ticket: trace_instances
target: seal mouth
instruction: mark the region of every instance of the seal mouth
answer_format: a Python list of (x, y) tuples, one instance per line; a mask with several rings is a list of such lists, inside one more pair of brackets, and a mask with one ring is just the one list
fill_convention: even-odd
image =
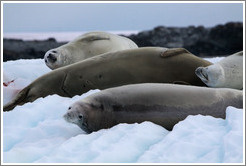
[(203, 70), (203, 68), (199, 67), (195, 70), (195, 73), (199, 78), (205, 82), (208, 82), (208, 77), (207, 72), (206, 74)]
[(53, 54), (49, 54), (45, 60), (46, 62), (53, 63), (57, 61), (57, 59)]
[(74, 120), (72, 120), (71, 115), (67, 113), (63, 115), (64, 120), (67, 122), (76, 124)]

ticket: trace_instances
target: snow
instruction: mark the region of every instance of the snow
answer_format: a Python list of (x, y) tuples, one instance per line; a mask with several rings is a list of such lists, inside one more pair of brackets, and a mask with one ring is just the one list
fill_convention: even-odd
[[(171, 162), (194, 163), (192, 162), (200, 163), (204, 163), (237, 162), (242, 161), (243, 141), (243, 115), (242, 110), (231, 107), (228, 107), (226, 111), (227, 115), (225, 120), (208, 116), (196, 115), (198, 116), (189, 116), (183, 121), (182, 121), (175, 126), (172, 132), (169, 133), (166, 137), (156, 144), (142, 156), (140, 157), (139, 161), (144, 162)], [(235, 129), (232, 129), (234, 125)]]
[(3, 94), (4, 98), (3, 99), (3, 103), (4, 105), (13, 99), (19, 91), (25, 87), (37, 78), (50, 71), (51, 71), (45, 64), (43, 60), (39, 59), (35, 60), (24, 60), (8, 61), (3, 63), (3, 82), (8, 86), (3, 86)]
[[(189, 116), (184, 120), (175, 125), (173, 131), (168, 131), (164, 128), (151, 122), (145, 122), (138, 124), (120, 124), (109, 129), (105, 129), (89, 134), (87, 134), (77, 126), (66, 122), (63, 117), (67, 109), (70, 104), (91, 94), (99, 92), (99, 90), (92, 90), (85, 94), (71, 98), (61, 97), (57, 95), (51, 95), (44, 98), (40, 98), (32, 103), (27, 103), (22, 106), (18, 106), (12, 111), (2, 113), (3, 121), (2, 135), (3, 141), (2, 149), (3, 153), (3, 163), (241, 163), (244, 161), (243, 148), (243, 124), (243, 109), (239, 109), (232, 107), (228, 107), (226, 111), (226, 119), (215, 118), (210, 116), (205, 116), (199, 115), (193, 116)], [(38, 77), (50, 71), (41, 58), (36, 60), (20, 60), (3, 62), (3, 81), (8, 85), (3, 87), (3, 102), (5, 103), (11, 100), (17, 93), (15, 90), (20, 90)], [(206, 58), (212, 62), (219, 62), (223, 58)]]

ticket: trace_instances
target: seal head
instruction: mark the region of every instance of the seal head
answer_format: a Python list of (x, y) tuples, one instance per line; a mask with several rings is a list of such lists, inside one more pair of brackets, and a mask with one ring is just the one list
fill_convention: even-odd
[(44, 57), (45, 63), (49, 68), (53, 69), (58, 67), (59, 66), (60, 66), (59, 62), (62, 57), (64, 57), (64, 54), (58, 50), (57, 49), (53, 49), (48, 51), (47, 51)]
[(220, 86), (216, 84), (223, 82), (224, 71), (222, 67), (219, 65), (212, 65), (208, 67), (198, 67), (195, 71), (196, 74), (207, 86), (212, 87), (217, 87)]
[[(67, 122), (72, 123), (78, 125), (81, 129), (88, 133), (90, 133), (93, 131), (92, 129), (97, 122), (97, 117), (100, 117), (100, 113), (103, 111), (103, 107), (96, 106), (96, 105), (85, 102), (76, 102), (70, 106), (69, 107), (66, 114), (65, 113), (63, 117)], [(89, 116), (93, 116), (95, 121), (91, 124), (88, 117), (91, 117)], [(93, 115), (96, 114), (98, 115)]]
[(195, 70), (195, 74), (208, 86), (210, 87), (221, 88), (230, 88), (237, 89), (241, 90), (243, 87), (243, 53), (244, 52), (240, 51), (223, 59), (219, 62), (215, 64), (207, 66), (208, 67), (199, 67)]
[(85, 111), (83, 111), (88, 109), (89, 108), (85, 106), (87, 105), (83, 105), (78, 103), (78, 104), (69, 107), (67, 113), (63, 116), (66, 121), (70, 123), (76, 124), (77, 125), (83, 130), (87, 132), (89, 132), (87, 127), (87, 123), (85, 117)]

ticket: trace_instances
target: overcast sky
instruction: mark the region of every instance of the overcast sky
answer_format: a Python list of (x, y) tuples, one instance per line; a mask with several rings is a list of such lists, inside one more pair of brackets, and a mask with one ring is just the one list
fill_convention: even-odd
[(96, 30), (109, 31), (134, 30), (146, 30), (151, 29), (159, 25), (168, 26), (183, 26), (196, 25), (194, 26), (202, 25), (206, 27), (210, 27), (219, 24), (223, 24), (230, 21), (243, 21), (243, 3), (172, 3), (144, 4), (140, 3), (136, 4), (129, 3), (125, 4), (107, 4), (97, 3), (91, 4), (79, 3), (59, 3), (4, 3), (3, 8), (3, 28), (4, 32), (51, 32), (74, 31), (92, 31)]

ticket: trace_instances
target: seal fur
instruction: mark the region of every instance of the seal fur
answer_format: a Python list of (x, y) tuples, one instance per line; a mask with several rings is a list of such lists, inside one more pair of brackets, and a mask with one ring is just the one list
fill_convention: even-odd
[(205, 67), (199, 67), (195, 70), (196, 74), (207, 86), (217, 88), (228, 88), (239, 89), (243, 89), (243, 51), (241, 51), (234, 54), (223, 59), (219, 62), (215, 64)]
[(226, 107), (231, 106), (239, 108), (243, 108), (243, 92), (239, 90), (220, 88), (212, 89), (214, 88), (169, 84), (147, 83), (145, 84), (140, 84), (128, 85), (107, 89), (91, 95), (83, 99), (76, 102), (70, 106), (67, 112), (64, 116), (65, 120), (69, 122), (77, 125), (88, 133), (102, 129), (109, 128), (120, 123), (140, 123), (146, 121), (150, 121), (162, 126), (168, 130), (172, 130), (173, 126), (180, 121), (185, 119), (188, 115), (209, 115), (218, 118), (225, 118)]
[(131, 40), (125, 37), (105, 32), (90, 32), (82, 35), (76, 38), (68, 43), (61, 46), (57, 48), (52, 49), (46, 52), (44, 59), (47, 66), (51, 69), (55, 69), (68, 65), (75, 63), (94, 56), (109, 52), (135, 48), (139, 47)]

